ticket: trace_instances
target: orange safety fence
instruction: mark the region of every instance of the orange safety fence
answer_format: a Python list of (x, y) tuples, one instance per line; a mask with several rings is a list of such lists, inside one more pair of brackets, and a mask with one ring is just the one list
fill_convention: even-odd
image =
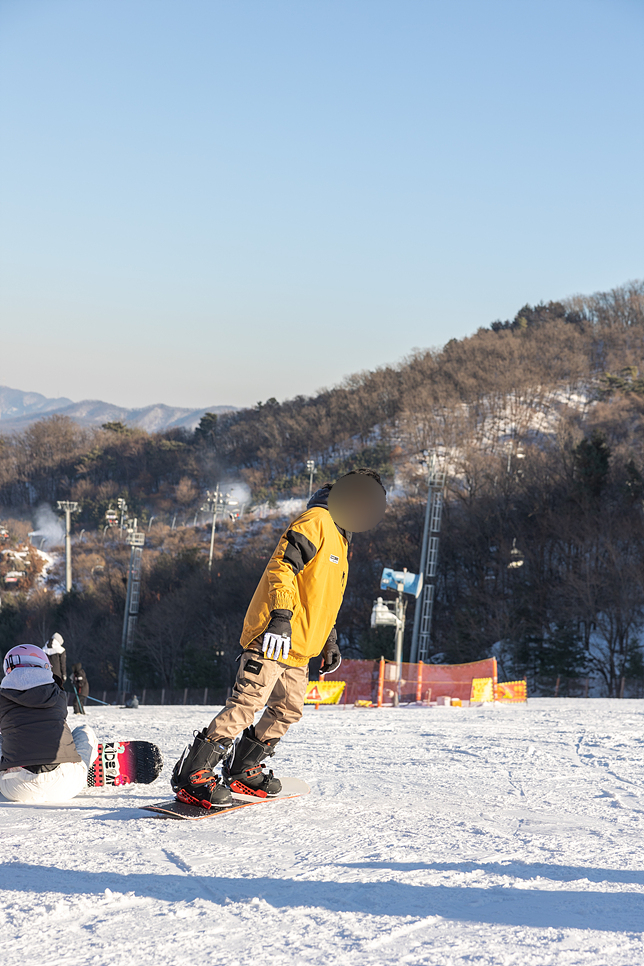
[(343, 659), (340, 668), (336, 671), (324, 675), (323, 681), (344, 681), (346, 685), (341, 703), (354, 704), (357, 700), (376, 701), (378, 681), (379, 661), (367, 660), (355, 660)]
[[(472, 680), (476, 678), (492, 678), (495, 691), (497, 684), (497, 663), (495, 657), (480, 661), (454, 665), (417, 664), (403, 663), (400, 685), (400, 701), (404, 703), (427, 700), (429, 691), (432, 700), (442, 696), (447, 696), (466, 700), (470, 699)], [(374, 703), (391, 704), (397, 687), (396, 674), (396, 663), (385, 661), (381, 675), (381, 661), (343, 659), (341, 667), (333, 673), (325, 675), (324, 680), (342, 680), (346, 682), (342, 703), (352, 704), (358, 701), (370, 701)]]

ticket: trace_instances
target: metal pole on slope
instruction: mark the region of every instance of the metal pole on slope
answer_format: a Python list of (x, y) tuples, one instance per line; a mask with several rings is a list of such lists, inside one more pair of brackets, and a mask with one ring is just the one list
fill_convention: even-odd
[(213, 506), (211, 536), (208, 570), (210, 575), (212, 569), (212, 564), (214, 549), (214, 541), (216, 522), (216, 517), (219, 499), (219, 485), (216, 486), (215, 499)]
[(126, 665), (126, 658), (131, 649), (133, 644), (139, 608), (141, 569), (143, 547), (145, 542), (145, 534), (137, 530), (137, 521), (133, 520), (133, 528), (127, 530), (126, 541), (131, 547), (125, 605), (119, 666), (118, 691), (128, 691), (130, 686)]
[(65, 508), (65, 522), (66, 526), (65, 541), (65, 556), (66, 560), (65, 579), (65, 585), (66, 593), (70, 592), (72, 588), (72, 571), (71, 548), (71, 512), (69, 504)]
[(385, 661), (384, 656), (381, 656), (380, 660), (377, 695), (377, 707), (383, 707), (384, 689)]
[(201, 512), (212, 513), (212, 523), (208, 570), (210, 575), (212, 568), (212, 564), (214, 552), (214, 546), (216, 517), (218, 512), (223, 514), (228, 507), (238, 505), (238, 501), (230, 499), (230, 493), (220, 494), (219, 489), (219, 483), (213, 495), (208, 490), (204, 505), (200, 508)]
[(128, 567), (128, 575), (126, 589), (126, 595), (122, 628), (121, 648), (119, 662), (119, 668), (117, 686), (117, 691), (123, 690), (126, 672), (125, 669), (125, 655), (127, 640), (128, 621), (130, 608), (130, 598), (132, 581), (133, 559), (134, 548), (132, 545)]
[(398, 583), (398, 593), (395, 605), (396, 624), (395, 639), (396, 688), (394, 693), (393, 702), (395, 707), (399, 706), (402, 671), (403, 643), (405, 619), (406, 603), (403, 598), (403, 583)]
[(65, 518), (66, 524), (65, 531), (65, 552), (66, 556), (65, 585), (66, 593), (70, 592), (72, 588), (72, 567), (71, 544), (71, 513), (78, 511), (78, 503), (70, 501), (57, 501), (57, 508), (65, 512)]
[(208, 569), (211, 574), (214, 549), (215, 527), (217, 510), (219, 502), (219, 483), (213, 495), (208, 489), (206, 492), (206, 499), (204, 505), (200, 508), (201, 512), (210, 513), (212, 514), (210, 547)]

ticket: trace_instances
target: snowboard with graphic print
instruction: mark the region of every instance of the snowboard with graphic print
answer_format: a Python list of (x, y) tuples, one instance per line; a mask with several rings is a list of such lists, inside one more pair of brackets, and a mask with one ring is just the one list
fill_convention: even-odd
[(160, 750), (155, 744), (145, 741), (116, 741), (99, 744), (97, 758), (89, 770), (87, 784), (91, 787), (119, 787), (130, 784), (151, 784), (159, 775), (164, 764)]

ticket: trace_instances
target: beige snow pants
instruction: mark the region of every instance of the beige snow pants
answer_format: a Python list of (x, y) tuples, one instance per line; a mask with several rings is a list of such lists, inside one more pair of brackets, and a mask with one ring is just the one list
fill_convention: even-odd
[(263, 742), (272, 739), (279, 739), (285, 734), (289, 727), (301, 718), (308, 679), (308, 665), (301, 667), (292, 667), (274, 660), (266, 659), (261, 651), (249, 648), (242, 654), (234, 687), (225, 707), (211, 722), (207, 729), (208, 737), (216, 739), (234, 739), (246, 728), (253, 724), (255, 713), (265, 708), (262, 716), (255, 727), (256, 737)]

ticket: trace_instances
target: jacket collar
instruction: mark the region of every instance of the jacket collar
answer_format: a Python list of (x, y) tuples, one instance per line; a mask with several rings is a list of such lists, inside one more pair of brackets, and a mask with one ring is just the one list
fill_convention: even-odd
[(328, 498), (332, 484), (325, 484), (312, 495), (307, 504), (307, 509), (318, 507), (328, 510)]
[[(312, 495), (307, 504), (307, 509), (320, 508), (324, 509), (328, 511), (328, 502), (329, 494), (333, 484), (325, 484)], [(337, 529), (345, 538), (350, 545), (352, 537), (352, 532), (346, 531), (336, 524)]]

